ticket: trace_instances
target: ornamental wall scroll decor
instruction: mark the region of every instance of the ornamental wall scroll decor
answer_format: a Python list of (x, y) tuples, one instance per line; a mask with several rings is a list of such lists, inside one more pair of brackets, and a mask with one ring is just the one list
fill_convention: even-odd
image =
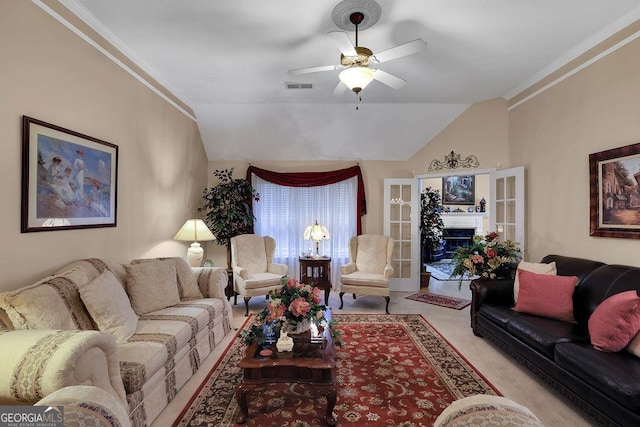
[(477, 168), (479, 165), (479, 161), (475, 155), (471, 155), (461, 160), (461, 155), (451, 151), (450, 154), (446, 155), (444, 161), (440, 161), (436, 159), (432, 160), (428, 168), (428, 171), (439, 171), (445, 169), (470, 168)]

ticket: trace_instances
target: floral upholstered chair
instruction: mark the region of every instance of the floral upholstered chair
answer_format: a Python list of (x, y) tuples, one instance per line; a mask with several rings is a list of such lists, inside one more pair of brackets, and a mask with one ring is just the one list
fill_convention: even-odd
[(384, 296), (386, 303), (385, 311), (388, 315), (389, 298), (389, 279), (393, 273), (391, 262), (394, 246), (394, 240), (384, 235), (370, 235), (366, 234), (351, 238), (349, 247), (350, 253), (350, 262), (340, 267), (341, 273), (341, 289), (339, 294), (341, 303), (339, 309), (343, 308), (343, 293), (353, 293), (354, 298), (359, 294)]
[(243, 296), (245, 304), (245, 316), (248, 316), (248, 303), (252, 296), (266, 295), (272, 290), (278, 290), (281, 285), (280, 278), (287, 274), (288, 266), (284, 264), (273, 263), (273, 258), (276, 246), (275, 240), (271, 237), (252, 234), (244, 234), (231, 238), (231, 265), (233, 270), (234, 290), (234, 304), (237, 304), (237, 295)]

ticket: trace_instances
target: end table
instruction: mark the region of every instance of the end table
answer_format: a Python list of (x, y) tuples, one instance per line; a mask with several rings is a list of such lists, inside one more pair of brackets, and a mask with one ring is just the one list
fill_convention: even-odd
[(300, 273), (300, 282), (312, 284), (325, 292), (325, 305), (328, 305), (328, 299), (332, 287), (330, 279), (330, 269), (331, 257), (299, 257)]

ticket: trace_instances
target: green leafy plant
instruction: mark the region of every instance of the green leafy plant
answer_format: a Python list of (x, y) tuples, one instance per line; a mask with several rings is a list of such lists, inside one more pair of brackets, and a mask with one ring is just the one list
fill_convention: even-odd
[(219, 180), (218, 184), (203, 191), (204, 205), (197, 210), (205, 213), (205, 220), (216, 237), (216, 244), (227, 247), (227, 254), (228, 268), (230, 268), (230, 239), (235, 236), (252, 232), (255, 219), (251, 205), (253, 200), (259, 201), (259, 195), (246, 179), (233, 178), (233, 169), (215, 170), (212, 174)]
[(433, 261), (434, 252), (440, 250), (444, 224), (441, 215), (442, 208), (440, 191), (427, 187), (421, 194), (421, 214), (420, 225), (421, 239), (423, 250), (426, 252), (423, 257), (424, 261), (429, 262)]

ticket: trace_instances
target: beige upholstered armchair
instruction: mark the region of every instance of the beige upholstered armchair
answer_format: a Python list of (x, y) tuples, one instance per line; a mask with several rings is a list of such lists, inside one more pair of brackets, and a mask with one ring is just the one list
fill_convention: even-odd
[(341, 273), (341, 290), (339, 294), (341, 303), (339, 309), (343, 308), (343, 293), (353, 293), (354, 298), (359, 294), (384, 296), (386, 303), (385, 312), (389, 313), (388, 308), (390, 299), (389, 294), (389, 279), (394, 271), (391, 262), (394, 246), (394, 240), (384, 235), (369, 235), (365, 234), (351, 238), (350, 243), (350, 262), (340, 267)]
[(248, 316), (248, 303), (252, 296), (266, 295), (272, 290), (279, 289), (281, 277), (287, 273), (288, 265), (273, 263), (273, 257), (276, 246), (275, 240), (271, 237), (252, 234), (244, 234), (231, 238), (231, 263), (233, 271), (234, 289), (234, 304), (237, 304), (237, 295), (243, 296), (245, 304), (245, 316)]

